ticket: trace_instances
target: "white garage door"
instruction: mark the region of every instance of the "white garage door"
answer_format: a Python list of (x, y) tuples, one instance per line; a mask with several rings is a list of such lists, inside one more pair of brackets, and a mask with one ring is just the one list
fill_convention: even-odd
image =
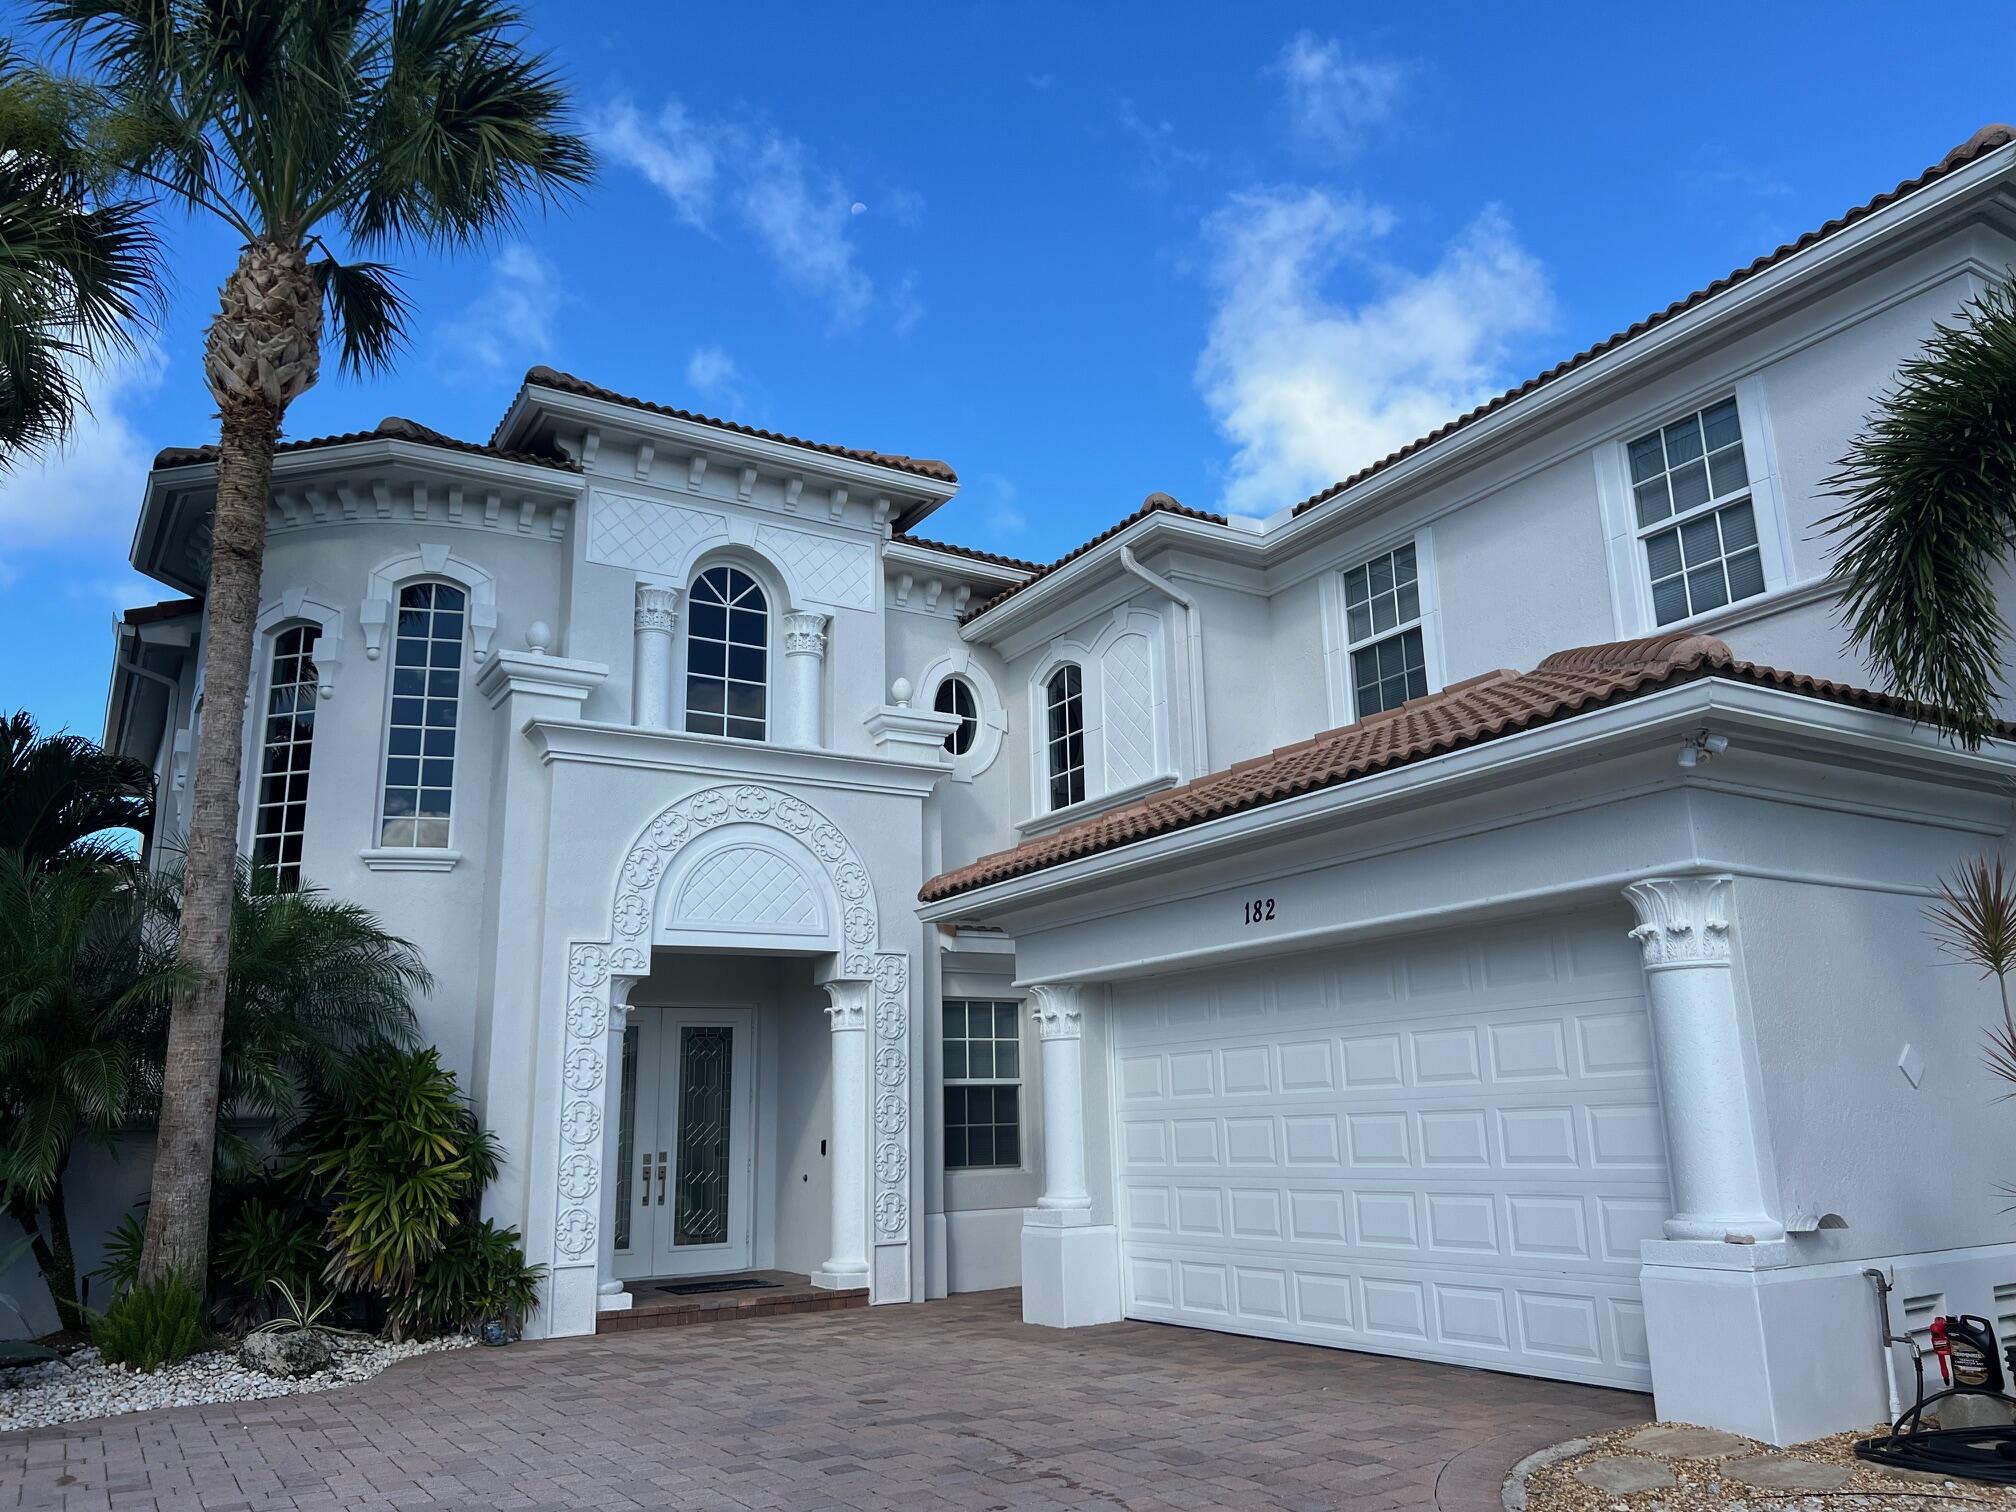
[(1125, 1313), (1138, 1318), (1622, 1386), (1650, 1386), (1638, 1278), (1640, 1240), (1659, 1235), (1669, 1198), (1639, 954), (1627, 937), (1628, 917), (1565, 918), (1121, 985), (1114, 990), (1115, 1114)]

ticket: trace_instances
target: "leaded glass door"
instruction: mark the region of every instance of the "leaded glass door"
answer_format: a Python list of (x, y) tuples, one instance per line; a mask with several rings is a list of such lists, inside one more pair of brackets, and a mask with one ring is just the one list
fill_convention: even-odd
[(750, 1010), (633, 1009), (634, 1046), (627, 1046), (617, 1145), (624, 1164), (617, 1191), (629, 1221), (618, 1223), (618, 1273), (627, 1278), (705, 1274), (746, 1269), (751, 1263), (752, 1160), (750, 1090), (754, 1080)]

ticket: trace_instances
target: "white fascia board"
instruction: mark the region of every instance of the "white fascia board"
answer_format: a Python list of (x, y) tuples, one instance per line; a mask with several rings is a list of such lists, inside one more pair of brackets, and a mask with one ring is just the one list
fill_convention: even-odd
[(1058, 601), (1072, 602), (1081, 597), (1091, 584), (1109, 576), (1121, 577), (1120, 552), (1123, 546), (1140, 551), (1164, 537), (1199, 551), (1241, 561), (1252, 561), (1256, 551), (1256, 539), (1231, 532), (1227, 527), (1162, 510), (1145, 516), (1064, 567), (1048, 574), (1003, 604), (963, 625), (960, 634), (969, 641), (994, 643), (1043, 618)]
[(1293, 504), (1266, 518), (1268, 553), (1297, 549), (1336, 517), (1356, 514), (1341, 503), (1366, 504), (1392, 492), (1420, 486), (1425, 476), (1469, 466), (1473, 454), (1496, 445), (1507, 430), (1527, 426), (1539, 417), (1579, 401), (1589, 390), (1619, 383), (1627, 372), (1712, 335), (1721, 327), (1749, 316), (1763, 302), (1781, 300), (1797, 286), (1840, 275), (1843, 265), (1863, 256), (1874, 245), (1949, 215), (1956, 203), (1974, 196), (2016, 168), (2016, 144), (2010, 144), (1825, 238), (1776, 265), (1706, 299), (1685, 312), (1630, 339), (1339, 494), (1296, 516)]
[(1985, 792), (2005, 790), (2016, 767), (2016, 742), (1993, 740), (1974, 753), (1951, 746), (1932, 730), (1903, 718), (1777, 689), (1709, 677), (1473, 746), (1105, 851), (919, 906), (921, 920), (987, 920), (999, 911), (1116, 881), (1148, 868), (1160, 872), (1202, 861), (1228, 846), (1247, 853), (1304, 830), (1328, 826), (1394, 806), (1420, 807), (1443, 790), (1509, 784), (1564, 760), (1598, 760), (1600, 747), (1642, 746), (1662, 735), (1683, 735), (1705, 724), (1716, 733), (1776, 736), (1785, 755), (1905, 774), (1922, 783), (1938, 768), (1943, 780)]
[(883, 555), (885, 563), (914, 567), (923, 572), (1008, 586), (1026, 581), (1033, 575), (1030, 571), (982, 561), (959, 553), (938, 551), (916, 543), (892, 539), (885, 544)]
[[(676, 442), (694, 451), (739, 458), (758, 463), (777, 473), (803, 473), (923, 501), (927, 509), (905, 511), (903, 519), (916, 518), (956, 494), (958, 485), (888, 465), (872, 463), (631, 406), (552, 389), (538, 388), (537, 409), (598, 429), (639, 433)], [(518, 408), (517, 404), (500, 434), (508, 434), (516, 427)]]
[(722, 785), (784, 781), (808, 786), (922, 798), (950, 771), (937, 763), (845, 754), (772, 745), (756, 745), (727, 739), (602, 722), (532, 719), (521, 728), (546, 765), (574, 763), (674, 772), (711, 780)]

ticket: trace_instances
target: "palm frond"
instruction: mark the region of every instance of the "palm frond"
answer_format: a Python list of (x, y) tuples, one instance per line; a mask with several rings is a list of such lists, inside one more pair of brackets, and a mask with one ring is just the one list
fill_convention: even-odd
[(382, 263), (341, 264), (333, 258), (323, 258), (311, 265), (335, 329), (342, 369), (355, 375), (386, 370), (408, 338), (410, 310), (396, 270)]

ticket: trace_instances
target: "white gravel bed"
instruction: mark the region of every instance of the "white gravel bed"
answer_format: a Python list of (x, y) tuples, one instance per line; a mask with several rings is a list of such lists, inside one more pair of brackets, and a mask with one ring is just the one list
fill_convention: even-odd
[(337, 1362), (325, 1371), (295, 1380), (271, 1376), (240, 1364), (234, 1347), (200, 1353), (148, 1375), (103, 1361), (94, 1348), (83, 1348), (64, 1360), (0, 1371), (0, 1431), (37, 1427), (157, 1408), (252, 1400), (325, 1391), (368, 1380), (401, 1359), (475, 1344), (468, 1334), (418, 1342), (393, 1343), (374, 1339), (336, 1339)]

